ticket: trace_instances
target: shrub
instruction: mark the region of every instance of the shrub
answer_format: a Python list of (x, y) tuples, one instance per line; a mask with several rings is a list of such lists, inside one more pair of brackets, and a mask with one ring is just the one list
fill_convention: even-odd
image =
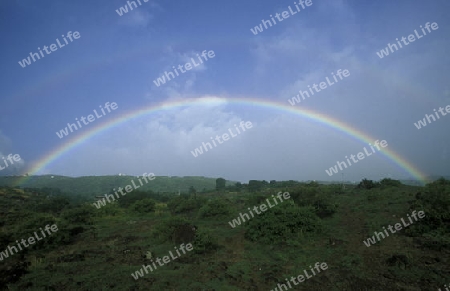
[(447, 234), (444, 234), (435, 232), (431, 232), (431, 233), (423, 235), (423, 241), (422, 245), (428, 248), (433, 250), (440, 251), (449, 249), (450, 245), (450, 239)]
[(66, 210), (61, 213), (61, 217), (65, 220), (70, 224), (81, 224), (92, 225), (93, 221), (92, 216), (93, 218), (97, 214), (91, 205), (83, 205), (82, 206), (67, 210)]
[(385, 179), (380, 180), (379, 184), (382, 186), (387, 187), (398, 187), (402, 186), (402, 183), (398, 180), (396, 180), (388, 178), (383, 178)]
[(174, 198), (170, 200), (167, 204), (168, 209), (169, 209), (172, 214), (187, 213), (196, 210), (198, 210), (205, 201), (205, 200), (201, 198), (195, 199), (190, 198), (186, 195), (182, 195)]
[(299, 206), (312, 206), (316, 214), (321, 218), (327, 217), (333, 215), (337, 210), (338, 204), (334, 202), (336, 198), (334, 195), (320, 193), (314, 188), (304, 188), (300, 190), (293, 191), (291, 195), (293, 201)]
[(279, 205), (260, 214), (257, 219), (249, 220), (245, 236), (248, 240), (266, 243), (280, 242), (288, 240), (307, 233), (321, 232), (322, 228), (322, 224), (320, 220), (314, 212), (316, 210), (312, 207), (298, 207), (293, 204), (286, 201)]
[(202, 254), (214, 251), (218, 249), (219, 247), (218, 242), (217, 244), (217, 239), (213, 237), (208, 233), (202, 232), (198, 232), (195, 239), (193, 243), (194, 251), (194, 252), (198, 254)]
[(131, 205), (130, 208), (135, 211), (139, 213), (146, 213), (153, 212), (155, 209), (156, 202), (152, 199), (148, 198), (136, 202)]
[(418, 211), (423, 210), (425, 213), (425, 217), (419, 221), (421, 223), (415, 223), (408, 228), (405, 232), (406, 235), (411, 236), (422, 236), (426, 239), (424, 245), (433, 248), (440, 248), (449, 244), (447, 238), (440, 234), (448, 233), (450, 230), (450, 182), (442, 178), (426, 185), (424, 193), (420, 192), (416, 194), (416, 200), (411, 202), (410, 208)]
[(48, 224), (48, 225), (52, 225), (57, 223), (57, 219), (52, 215), (46, 214), (35, 214), (18, 224), (16, 226), (15, 236), (22, 238), (28, 237), (30, 236), (35, 232), (40, 232), (39, 228), (43, 227)]
[(176, 229), (180, 227), (189, 223), (188, 221), (182, 218), (176, 217), (171, 217), (171, 218), (163, 220), (162, 222), (157, 225), (152, 233), (152, 237), (160, 241), (161, 242), (172, 241), (173, 235)]
[(315, 201), (313, 207), (314, 205), (315, 213), (321, 218), (323, 218), (331, 216), (337, 211), (338, 205), (337, 203), (333, 203), (333, 202), (330, 197), (322, 196), (323, 197), (318, 197)]
[(99, 217), (106, 216), (113, 216), (120, 215), (124, 213), (124, 210), (121, 208), (120, 207), (118, 203), (107, 203), (106, 205), (101, 207), (100, 209), (96, 209), (95, 212)]
[(127, 208), (139, 201), (150, 198), (155, 194), (151, 191), (145, 192), (143, 191), (135, 190), (130, 193), (127, 193), (127, 195), (122, 195), (118, 201), (119, 205), (124, 208)]
[(450, 220), (450, 182), (442, 178), (434, 182), (426, 185), (424, 193), (416, 193), (416, 200), (412, 202), (411, 207), (412, 208), (418, 211), (422, 210), (425, 212), (425, 216), (420, 223), (416, 223), (409, 227), (406, 233), (412, 236), (416, 236), (427, 233), (431, 231), (438, 231), (446, 233), (450, 230), (449, 224)]
[(12, 236), (14, 240), (25, 239), (25, 240), (32, 236), (36, 232), (41, 238), (42, 236), (40, 228), (44, 229), (46, 225), (52, 226), (53, 224), (57, 224), (57, 232), (53, 233), (51, 230), (51, 236), (46, 233), (46, 237), (42, 242), (36, 241), (36, 243), (25, 249), (20, 252), (26, 253), (31, 250), (42, 249), (47, 249), (52, 248), (52, 245), (61, 245), (70, 243), (71, 241), (70, 231), (68, 223), (64, 221), (59, 221), (51, 215), (45, 214), (36, 214), (16, 226), (16, 230)]
[(248, 207), (252, 207), (256, 205), (258, 205), (265, 202), (266, 199), (270, 197), (269, 195), (257, 194), (251, 194), (246, 202), (246, 206)]
[(226, 215), (230, 214), (230, 207), (228, 203), (223, 200), (220, 200), (216, 199), (209, 202), (199, 209), (199, 217), (201, 218), (217, 216), (222, 215)]
[(38, 212), (50, 212), (54, 214), (58, 214), (64, 209), (68, 206), (70, 205), (70, 201), (67, 197), (60, 195), (62, 196), (51, 197), (50, 199), (41, 201), (37, 205), (34, 203), (29, 205), (28, 208), (34, 210)]
[(344, 194), (345, 192), (342, 185), (338, 185), (334, 184), (333, 185), (329, 185), (326, 189), (327, 189), (329, 194), (331, 195), (340, 194)]
[(362, 189), (371, 189), (377, 187), (377, 183), (375, 181), (375, 183), (371, 180), (366, 179), (364, 178), (357, 186), (357, 188)]

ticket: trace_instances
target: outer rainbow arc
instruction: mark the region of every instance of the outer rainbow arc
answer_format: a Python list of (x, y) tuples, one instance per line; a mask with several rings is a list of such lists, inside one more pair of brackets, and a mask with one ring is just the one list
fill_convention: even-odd
[[(213, 104), (219, 100), (227, 102), (223, 104), (238, 103), (248, 105), (264, 107), (272, 109), (274, 108), (296, 114), (311, 120), (335, 129), (365, 143), (371, 143), (376, 139), (352, 127), (341, 121), (312, 110), (299, 107), (295, 107), (270, 101), (251, 98), (200, 98), (173, 102), (168, 102), (157, 105), (153, 105), (130, 112), (108, 122), (103, 123), (86, 131), (80, 136), (74, 137), (42, 158), (29, 169), (28, 173), (32, 175), (51, 163), (70, 150), (81, 144), (88, 139), (98, 133), (106, 130), (132, 119), (136, 119), (155, 112), (177, 108), (188, 106)], [(388, 148), (384, 148), (382, 153), (391, 160), (422, 183), (428, 182), (426, 176), (414, 166), (398, 154)], [(16, 184), (20, 185), (27, 181), (30, 177), (23, 177), (18, 180)]]

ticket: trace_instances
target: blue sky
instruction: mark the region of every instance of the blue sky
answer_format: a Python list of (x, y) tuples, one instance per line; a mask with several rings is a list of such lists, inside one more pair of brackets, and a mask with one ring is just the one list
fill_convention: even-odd
[[(250, 30), (273, 14), (294, 7), (294, 1), (149, 1), (121, 16), (116, 12), (127, 1), (43, 1), (13, 0), (0, 3), (0, 34), (4, 44), (1, 49), (0, 94), (2, 105), (0, 117), (0, 156), (19, 153), (23, 161), (2, 171), (0, 175), (26, 172), (33, 163), (64, 144), (67, 139), (81, 136), (84, 130), (138, 109), (166, 102), (206, 98), (220, 101), (159, 112), (122, 124), (92, 137), (41, 170), (39, 174), (53, 173), (71, 176), (154, 173), (158, 175), (185, 176), (199, 175), (245, 181), (251, 179), (340, 180), (341, 174), (330, 178), (325, 171), (348, 155), (359, 153), (366, 144), (325, 126), (283, 111), (229, 103), (226, 98), (252, 98), (271, 101), (290, 106), (288, 100), (309, 85), (323, 81), (339, 69), (349, 69), (351, 76), (294, 106), (307, 108), (335, 118), (353, 126), (371, 136), (388, 141), (389, 147), (425, 173), (431, 175), (449, 175), (449, 116), (445, 116), (419, 130), (413, 124), (436, 109), (450, 105), (449, 58), (449, 2), (442, 0), (426, 3), (422, 1), (313, 1), (311, 6), (254, 36)], [(379, 153), (344, 170), (345, 179), (358, 181), (364, 177), (375, 179), (383, 177), (407, 178), (408, 174)], [(61, 139), (55, 133), (82, 116), (86, 116), (106, 102), (117, 102), (119, 109)], [(222, 135), (242, 120), (253, 122), (252, 129), (195, 158), (190, 152), (217, 134)], [(215, 51), (215, 57), (159, 87), (152, 81), (174, 66), (183, 65), (205, 49)], [(376, 53), (398, 38), (412, 34), (427, 22), (437, 22), (439, 28), (384, 58), (379, 58)], [(17, 63), (45, 45), (49, 46), (69, 31), (78, 31), (81, 37), (23, 68)]]

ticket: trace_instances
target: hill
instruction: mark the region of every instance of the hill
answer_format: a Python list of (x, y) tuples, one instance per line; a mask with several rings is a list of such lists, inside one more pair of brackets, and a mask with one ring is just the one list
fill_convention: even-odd
[[(133, 179), (139, 186), (138, 180), (136, 176), (94, 176), (72, 177), (53, 175), (43, 175), (39, 176), (29, 176), (24, 183), (19, 186), (22, 188), (58, 188), (63, 192), (85, 196), (102, 195), (108, 193), (111, 189), (120, 187), (124, 188), (125, 186), (130, 184)], [(197, 191), (214, 190), (216, 185), (216, 178), (196, 177), (188, 176), (180, 177), (156, 176), (155, 179), (141, 186), (139, 190), (146, 191), (150, 190), (154, 192), (169, 193), (178, 193), (178, 191), (186, 193), (192, 185)], [(17, 176), (0, 176), (0, 186), (13, 187), (17, 185), (18, 181), (23, 179), (23, 177)], [(235, 183), (227, 182), (227, 186)]]

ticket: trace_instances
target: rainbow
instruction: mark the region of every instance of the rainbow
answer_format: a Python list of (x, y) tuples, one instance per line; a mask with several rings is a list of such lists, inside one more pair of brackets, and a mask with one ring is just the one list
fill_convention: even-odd
[[(83, 129), (83, 134), (69, 139), (62, 145), (50, 152), (35, 163), (29, 168), (28, 172), (30, 176), (18, 178), (16, 185), (20, 185), (24, 183), (33, 175), (59, 158), (98, 133), (108, 130), (125, 122), (145, 116), (156, 112), (197, 105), (213, 105), (217, 103), (230, 104), (240, 104), (250, 106), (257, 106), (266, 108), (279, 110), (298, 115), (312, 121), (332, 128), (366, 144), (371, 143), (376, 139), (343, 122), (331, 117), (300, 106), (292, 106), (278, 103), (271, 101), (252, 98), (226, 98), (206, 97), (179, 101), (167, 102), (156, 105), (151, 105), (145, 108), (129, 112), (107, 122), (103, 122), (95, 127)], [(422, 183), (426, 183), (427, 179), (425, 175), (398, 154), (386, 147), (382, 152), (385, 156)]]

